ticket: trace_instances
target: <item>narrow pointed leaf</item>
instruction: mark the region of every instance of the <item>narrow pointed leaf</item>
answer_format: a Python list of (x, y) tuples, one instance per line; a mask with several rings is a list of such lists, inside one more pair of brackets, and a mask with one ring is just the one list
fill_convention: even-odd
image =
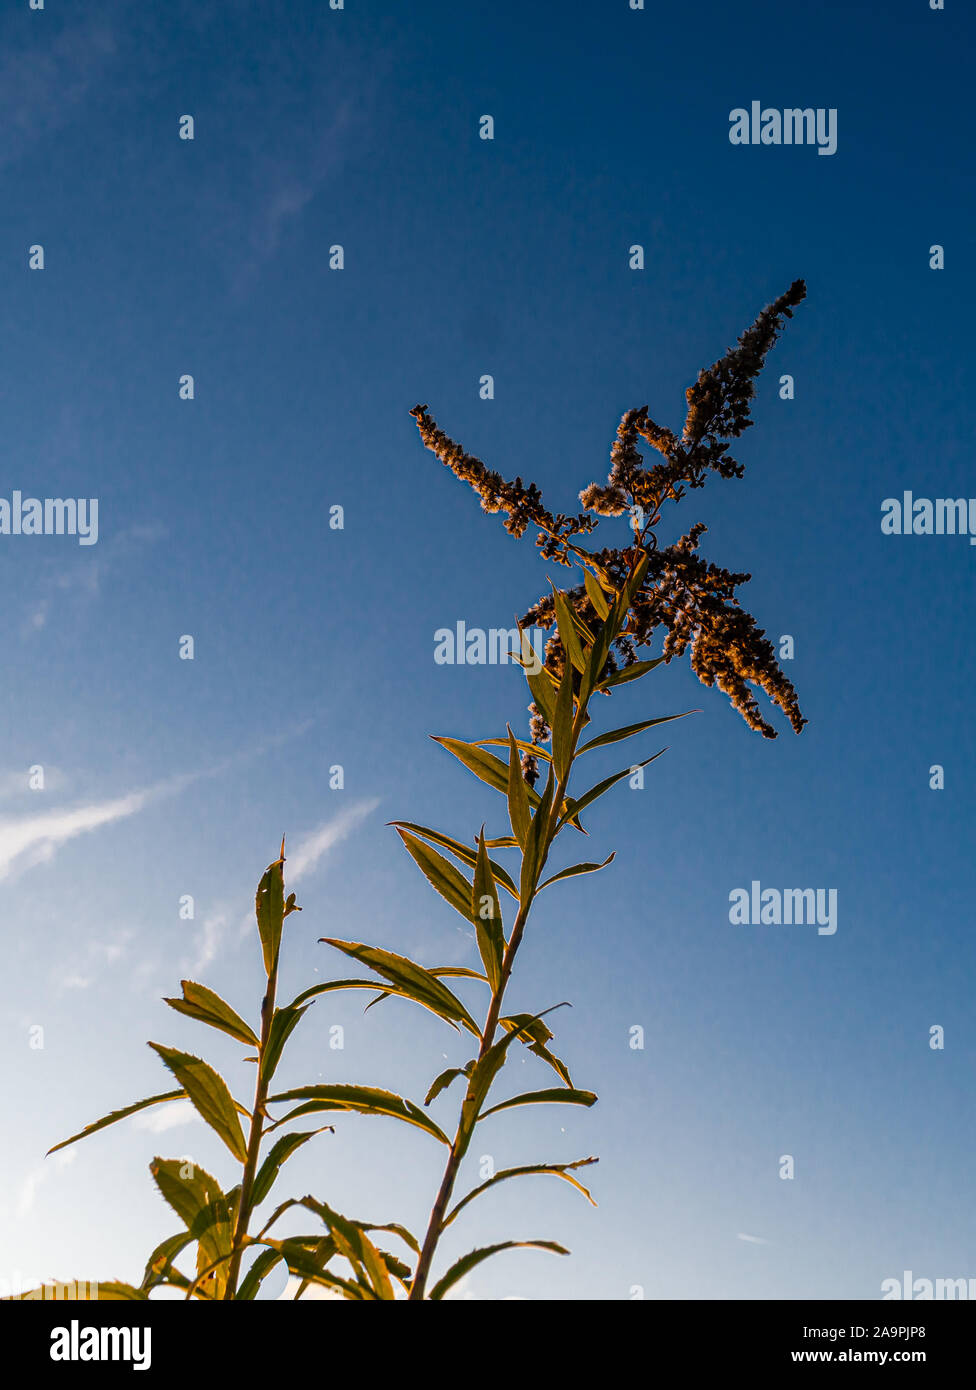
[(516, 617), (516, 626), (518, 631), (520, 648), (519, 652), (510, 654), (527, 673), (537, 674), (543, 665), (536, 652), (535, 648)]
[(505, 949), (505, 940), (501, 913), (497, 891), (484, 844), (484, 826), (482, 828), (472, 890), (471, 911), (476, 930), (478, 947), (489, 983), (493, 991), (497, 988), (501, 975), (502, 961)]
[[(479, 971), (466, 967), (429, 967), (429, 973), (437, 977), (460, 977), (476, 979), (487, 984), (487, 978), (483, 971)], [(394, 991), (384, 988), (379, 994), (365, 1006), (364, 1013), (387, 998), (395, 995)]]
[[(539, 745), (527, 740), (515, 739), (516, 747), (520, 750), (534, 755), (542, 761), (550, 761), (550, 753)], [(499, 747), (510, 748), (510, 740), (506, 738), (492, 738), (478, 741), (478, 747)]]
[(525, 1175), (550, 1175), (565, 1180), (582, 1193), (593, 1206), (597, 1205), (588, 1189), (573, 1176), (572, 1170), (598, 1162), (595, 1157), (588, 1157), (574, 1162), (562, 1164), (544, 1164), (526, 1165), (500, 1171), (474, 1189), (458, 1202), (445, 1219), (444, 1226), (448, 1226), (468, 1203), (499, 1182)]
[(259, 1043), (257, 1036), (249, 1026), (219, 995), (200, 984), (184, 979), (181, 983), (183, 999), (163, 998), (165, 1002), (175, 1010), (220, 1030), (253, 1047), (257, 1047)]
[[(507, 1035), (491, 1046), (486, 1053), (477, 1060), (471, 1074), (471, 1081), (462, 1112), (462, 1118), (468, 1135), (479, 1117), (480, 1110), (499, 1071), (506, 1061), (510, 1045), (518, 1038), (527, 1044), (542, 1035), (550, 1039), (552, 1035), (541, 1021), (543, 1015), (520, 1015), (501, 1021)], [(544, 1011), (546, 1015), (564, 1005), (555, 1005)], [(542, 1033), (535, 1031), (541, 1025)]]
[(118, 1281), (90, 1281), (78, 1280), (45, 1284), (29, 1291), (20, 1294), (3, 1296), (0, 1301), (55, 1300), (77, 1300), (81, 1291), (88, 1302), (94, 1292), (96, 1301), (142, 1301), (149, 1297), (146, 1292), (129, 1284)]
[(241, 1301), (253, 1301), (264, 1279), (283, 1258), (279, 1251), (264, 1248), (257, 1257), (238, 1287), (235, 1299)]
[[(179, 1160), (165, 1160), (156, 1157), (150, 1165), (150, 1171), (161, 1194), (177, 1214), (198, 1244), (198, 1275), (209, 1266), (217, 1266), (230, 1256), (232, 1237), (232, 1194), (224, 1194), (213, 1177), (197, 1165)], [(227, 1269), (225, 1265), (217, 1271), (214, 1292), (218, 1298), (226, 1284)]]
[(656, 725), (685, 717), (689, 714), (697, 711), (688, 711), (676, 715), (660, 717), (644, 721), (610, 731), (591, 740), (580, 747), (578, 751), (580, 755), (587, 751), (612, 744), (624, 740)]
[(546, 835), (555, 789), (555, 773), (553, 764), (549, 764), (546, 784), (543, 795), (533, 817), (522, 860), (520, 879), (520, 896), (523, 901), (528, 901), (539, 871), (539, 861)]
[(552, 677), (547, 668), (537, 673), (526, 673), (526, 677), (533, 700), (542, 714), (547, 724), (551, 727), (554, 719), (556, 691)]
[[(403, 828), (444, 847), (473, 869), (477, 860), (477, 853), (475, 849), (444, 834), (410, 822), (396, 821), (389, 823), (396, 828)], [(490, 861), (493, 874), (497, 882), (504, 886), (517, 900), (518, 894), (517, 889), (510, 875), (497, 863)], [(496, 740), (500, 744), (506, 741)], [(529, 748), (533, 745), (524, 745)], [(486, 842), (486, 844), (498, 842)]]
[(226, 1084), (216, 1071), (205, 1062), (191, 1054), (150, 1042), (149, 1046), (153, 1048), (184, 1089), (187, 1096), (205, 1121), (221, 1138), (238, 1161), (246, 1162), (247, 1149), (236, 1106)]
[(544, 1104), (553, 1103), (592, 1106), (598, 1097), (592, 1092), (567, 1088), (552, 1088), (518, 1095), (500, 1103), (483, 1112), (479, 1118), (484, 1119), (493, 1114), (515, 1107), (527, 1104)]
[(261, 879), (256, 893), (255, 910), (259, 934), (262, 946), (265, 970), (269, 977), (277, 962), (285, 910), (283, 871), (283, 858), (268, 866)]
[(570, 766), (573, 723), (573, 696), (572, 667), (566, 662), (560, 683), (555, 712), (555, 721), (552, 732), (553, 762), (557, 779), (561, 782), (565, 781)]
[(387, 1268), (381, 1254), (367, 1235), (362, 1224), (351, 1221), (321, 1202), (315, 1202), (315, 1208), (328, 1228), (340, 1254), (347, 1259), (362, 1281), (366, 1282), (375, 1297), (384, 1300), (393, 1300), (394, 1294)]
[(467, 920), (470, 921), (470, 907), (471, 885), (455, 866), (422, 840), (397, 826), (397, 831), (408, 851), (428, 880), (438, 893)]
[(590, 862), (584, 862), (573, 865), (562, 870), (539, 885), (539, 891), (548, 886), (561, 880), (574, 876), (595, 872), (604, 868), (615, 858), (615, 852), (611, 852), (602, 863)]
[(531, 813), (528, 793), (529, 789), (522, 772), (520, 759), (514, 737), (509, 726), (508, 731), (510, 754), (507, 770), (507, 791), (509, 815), (512, 831), (518, 843), (524, 850), (531, 824)]
[(269, 1033), (267, 1046), (261, 1061), (261, 1074), (263, 1079), (267, 1084), (272, 1079), (279, 1063), (285, 1043), (309, 1005), (303, 1007), (285, 1006), (275, 1009)]
[(584, 568), (584, 583), (587, 594), (594, 609), (602, 620), (606, 620), (609, 614), (610, 608), (605, 594), (599, 582), (590, 570)]
[(666, 747), (649, 758), (606, 779), (589, 790), (579, 800), (569, 803), (571, 809), (561, 818), (560, 827), (571, 819), (576, 820), (581, 812), (589, 805), (593, 803), (611, 787), (623, 778), (631, 775), (635, 768), (643, 768), (667, 751)]
[(275, 1142), (264, 1159), (256, 1175), (252, 1190), (251, 1202), (252, 1209), (258, 1206), (268, 1197), (281, 1168), (290, 1156), (312, 1138), (332, 1127), (327, 1126), (313, 1131), (297, 1132), (284, 1135)]
[(578, 633), (567, 601), (563, 593), (554, 587), (554, 600), (558, 631), (561, 644), (572, 666), (579, 672), (583, 672), (585, 668), (585, 660)]
[(184, 1230), (162, 1241), (155, 1249), (147, 1260), (141, 1287), (147, 1290), (163, 1282), (189, 1283), (175, 1269), (172, 1262), (195, 1237), (190, 1231)]
[(301, 1115), (322, 1111), (345, 1110), (371, 1115), (395, 1118), (413, 1125), (430, 1134), (449, 1147), (451, 1143), (438, 1125), (420, 1108), (396, 1094), (370, 1087), (353, 1085), (322, 1085), (296, 1088), (268, 1098), (270, 1103), (296, 1100), (302, 1103), (276, 1123), (275, 1127)]
[[(476, 745), (453, 739), (440, 737), (434, 737), (433, 741), (441, 744), (482, 780), (507, 796), (509, 783), (509, 768), (507, 763), (480, 748)], [(526, 791), (531, 805), (538, 803), (538, 795), (527, 787)]]
[(596, 687), (601, 690), (608, 690), (612, 688), (639, 678), (651, 671), (664, 662), (666, 658), (662, 656), (652, 660), (636, 662), (613, 673)]
[(475, 1063), (471, 1061), (463, 1068), (454, 1067), (446, 1069), (437, 1076), (431, 1086), (424, 1101), (425, 1107), (430, 1105), (433, 1100), (456, 1079), (460, 1076), (469, 1075)]
[[(331, 1273), (322, 1268), (320, 1264), (322, 1257), (298, 1237), (280, 1241), (268, 1238), (261, 1242), (280, 1254), (292, 1276), (303, 1280), (304, 1285), (316, 1284), (342, 1291), (347, 1298), (358, 1301), (370, 1297), (367, 1290), (353, 1281)], [(334, 1252), (334, 1244), (329, 1242), (332, 1247), (330, 1254)]]
[[(452, 1021), (459, 1022), (480, 1038), (480, 1031), (461, 1001), (437, 977), (423, 967), (403, 956), (362, 943), (348, 942), (330, 938), (320, 938), (321, 942), (328, 944), (366, 965), (406, 994)], [(307, 990), (302, 999), (310, 996)]]
[(480, 1263), (494, 1254), (506, 1250), (518, 1248), (529, 1248), (545, 1250), (562, 1255), (569, 1255), (569, 1250), (553, 1241), (541, 1240), (509, 1241), (473, 1250), (456, 1262), (431, 1290), (429, 1296), (431, 1300), (441, 1300), (450, 1288)]
[(60, 1142), (47, 1151), (49, 1155), (131, 1115), (151, 1106), (187, 1098), (186, 1090), (178, 1089), (142, 1100), (116, 1111), (110, 1113), (97, 1121), (90, 1124), (81, 1131), (69, 1138)]
[(427, 1008), (458, 1031), (453, 1008), (449, 1012), (439, 1003), (417, 995), (412, 988), (389, 983), (381, 985), (376, 979), (365, 979), (352, 978), (327, 981), (306, 990), (293, 1002), (300, 1003), (320, 995), (341, 990), (360, 989), (372, 992), (379, 991), (366, 1006), (366, 1010), (390, 997), (403, 998)]
[(553, 1033), (544, 1022), (542, 1016), (533, 1016), (522, 1013), (499, 1019), (500, 1024), (508, 1030), (519, 1033), (520, 1039), (529, 1050), (547, 1063), (556, 1073), (567, 1087), (572, 1088), (572, 1081), (567, 1067), (556, 1055), (549, 1050), (547, 1044), (553, 1039)]

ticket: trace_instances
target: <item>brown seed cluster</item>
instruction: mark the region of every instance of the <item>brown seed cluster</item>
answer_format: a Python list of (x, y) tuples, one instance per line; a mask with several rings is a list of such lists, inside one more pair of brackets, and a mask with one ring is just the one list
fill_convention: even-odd
[[(673, 545), (659, 548), (656, 532), (664, 505), (705, 484), (709, 471), (725, 478), (742, 477), (744, 470), (728, 450), (749, 426), (755, 380), (785, 321), (806, 295), (804, 281), (799, 281), (760, 314), (732, 348), (687, 390), (687, 416), (681, 437), (650, 419), (646, 406), (628, 411), (621, 420), (610, 453), (611, 468), (606, 484), (592, 483), (579, 494), (584, 510), (607, 518), (630, 514), (635, 532), (630, 546), (587, 552), (571, 539), (592, 532), (599, 523), (593, 515), (554, 514), (545, 509), (538, 487), (505, 480), (442, 433), (423, 405), (413, 409), (424, 444), (480, 495), (484, 511), (506, 513), (506, 530), (518, 537), (533, 523), (542, 555), (568, 567), (587, 562), (619, 589), (642, 554), (649, 555), (647, 574), (608, 659), (607, 672), (633, 664), (659, 627), (665, 628), (663, 654), (668, 662), (690, 650), (691, 667), (704, 685), (721, 688), (751, 728), (772, 739), (777, 733), (763, 717), (750, 687), (761, 689), (780, 708), (798, 734), (804, 725), (795, 690), (778, 665), (772, 644), (739, 602), (735, 592), (751, 575), (732, 572), (705, 561), (697, 552), (706, 527), (700, 522)], [(555, 626), (555, 602), (549, 593), (530, 608), (521, 621), (549, 629)], [(568, 600), (591, 627), (600, 622), (583, 585), (567, 591)], [(546, 645), (545, 665), (556, 676), (561, 675), (566, 655), (555, 632)], [(538, 744), (550, 733), (539, 711), (531, 704), (531, 738)], [(646, 468), (637, 441), (645, 440), (663, 459)], [(526, 779), (539, 773), (531, 755), (522, 756)]]

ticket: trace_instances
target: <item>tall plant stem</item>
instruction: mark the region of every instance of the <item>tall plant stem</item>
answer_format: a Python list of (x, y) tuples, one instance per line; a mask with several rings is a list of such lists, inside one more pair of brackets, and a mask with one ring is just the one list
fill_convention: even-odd
[[(585, 720), (585, 704), (579, 704), (573, 724), (570, 754), (565, 774), (557, 783), (542, 839), (531, 889), (521, 902), (503, 958), (497, 985), (492, 993), (477, 1060), (481, 1061), (493, 1044), (505, 992), (537, 889), (555, 834), (573, 764), (577, 742)], [(467, 1119), (466, 1110), (474, 1092), (473, 1071), (458, 1125), (446, 1164), (441, 1184), (434, 1203), (410, 1292), (408, 1301), (421, 1301), (424, 1297), (431, 1264), (441, 1235), (460, 1165), (477, 1117)]]
[(260, 1045), (257, 1054), (257, 1077), (253, 1107), (251, 1116), (247, 1151), (232, 1242), (232, 1252), (224, 1298), (230, 1301), (236, 1297), (241, 1262), (250, 1214), (251, 1198), (257, 1171), (264, 1128), (265, 1111), (269, 1082), (264, 1076), (264, 1059), (275, 1009), (276, 990), (278, 966), (276, 959), (268, 977), (267, 989), (262, 1004)]

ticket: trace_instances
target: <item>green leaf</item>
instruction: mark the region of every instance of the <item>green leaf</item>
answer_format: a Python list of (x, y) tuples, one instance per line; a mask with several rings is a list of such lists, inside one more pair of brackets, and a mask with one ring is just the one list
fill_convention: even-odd
[(483, 1112), (478, 1118), (483, 1120), (489, 1116), (514, 1107), (529, 1104), (560, 1103), (591, 1106), (596, 1102), (597, 1096), (592, 1092), (567, 1088), (552, 1088), (518, 1095), (500, 1103)]
[[(415, 1236), (403, 1225), (396, 1223), (373, 1223), (356, 1221), (352, 1223), (365, 1231), (377, 1231), (396, 1234), (416, 1255), (421, 1253), (420, 1246)], [(306, 1196), (299, 1199), (290, 1199), (280, 1204), (263, 1228), (261, 1233), (262, 1237), (284, 1212), (297, 1205), (322, 1216), (322, 1205), (314, 1197)]]
[(162, 1241), (155, 1249), (147, 1260), (141, 1286), (146, 1291), (160, 1284), (172, 1282), (184, 1287), (188, 1286), (188, 1281), (174, 1267), (172, 1263), (185, 1247), (195, 1239), (191, 1231), (185, 1230)]
[(572, 752), (573, 718), (573, 698), (572, 667), (567, 663), (564, 667), (557, 698), (554, 723), (552, 731), (553, 762), (557, 779), (564, 783), (569, 771)]
[[(477, 854), (476, 850), (444, 834), (410, 822), (395, 821), (389, 823), (398, 829), (402, 827), (448, 849), (470, 867), (474, 868), (477, 861)], [(513, 880), (503, 868), (493, 861), (489, 861), (496, 881), (506, 888), (514, 898), (518, 899), (518, 892)], [(500, 744), (506, 741), (496, 740)], [(529, 748), (533, 745), (524, 745)]]
[[(515, 739), (516, 747), (520, 750), (534, 755), (542, 761), (550, 761), (550, 753), (541, 746), (527, 740)], [(510, 750), (510, 739), (506, 737), (477, 740), (477, 746), (485, 748), (490, 747), (503, 747)]]
[(257, 1036), (244, 1020), (217, 994), (204, 986), (188, 980), (181, 980), (183, 999), (164, 998), (164, 1002), (177, 1011), (207, 1024), (226, 1033), (244, 1043), (256, 1047), (260, 1045)]
[(205, 1121), (221, 1138), (238, 1161), (245, 1163), (247, 1156), (247, 1148), (235, 1104), (226, 1084), (216, 1071), (198, 1057), (150, 1041), (149, 1045), (157, 1053), (185, 1090), (187, 1096)]
[(430, 1105), (432, 1101), (458, 1077), (464, 1075), (468, 1077), (475, 1064), (474, 1060), (467, 1063), (463, 1068), (452, 1067), (444, 1070), (436, 1077), (430, 1088), (424, 1101), (425, 1107)]
[[(524, 1042), (542, 1035), (533, 1033), (534, 1026), (540, 1023), (543, 1015), (536, 1016), (522, 1015), (502, 1022), (507, 1035), (495, 1043), (477, 1060), (472, 1071), (468, 1092), (462, 1107), (462, 1115), (460, 1151), (464, 1152), (470, 1139), (474, 1125), (480, 1117), (480, 1110), (500, 1069), (505, 1063), (510, 1045), (518, 1038)], [(547, 1014), (563, 1005), (555, 1005), (543, 1012)], [(542, 1028), (549, 1039), (552, 1035), (543, 1023)]]
[(379, 1251), (366, 1234), (363, 1224), (349, 1220), (323, 1203), (314, 1199), (304, 1198), (301, 1204), (316, 1212), (328, 1228), (339, 1254), (347, 1260), (356, 1274), (358, 1282), (365, 1284), (374, 1297), (383, 1300), (393, 1300), (394, 1293), (386, 1265)]
[(520, 648), (519, 653), (509, 653), (526, 672), (537, 673), (541, 666), (540, 662), (532, 643), (516, 617), (516, 626), (519, 634)]
[[(199, 1166), (183, 1160), (166, 1160), (156, 1157), (150, 1165), (150, 1171), (161, 1194), (181, 1219), (199, 1247), (198, 1275), (203, 1268), (226, 1259), (231, 1254), (232, 1228), (230, 1195), (225, 1195), (214, 1178)], [(220, 1296), (226, 1284), (226, 1268), (217, 1272), (215, 1293)]]
[[(329, 1246), (349, 1262), (356, 1277), (356, 1286), (371, 1298), (393, 1299), (393, 1292), (385, 1257), (377, 1249), (365, 1234), (369, 1230), (377, 1229), (396, 1232), (415, 1246), (416, 1242), (404, 1228), (397, 1226), (374, 1227), (367, 1223), (349, 1220), (314, 1198), (308, 1196), (283, 1203), (277, 1210), (272, 1220), (291, 1207), (299, 1206), (317, 1214), (330, 1231)], [(329, 1248), (318, 1241), (318, 1257)], [(405, 1269), (400, 1261), (390, 1257), (398, 1268)], [(301, 1238), (303, 1244), (307, 1243), (306, 1238)], [(319, 1265), (325, 1262), (319, 1258)]]
[(572, 1087), (572, 1082), (567, 1068), (563, 1062), (550, 1051), (546, 1045), (553, 1037), (553, 1033), (544, 1022), (541, 1015), (536, 1016), (521, 1013), (499, 1019), (500, 1024), (508, 1030), (520, 1034), (520, 1040), (529, 1050), (547, 1063), (557, 1074), (567, 1087)]
[(281, 1168), (288, 1158), (309, 1140), (326, 1130), (333, 1130), (330, 1125), (312, 1131), (291, 1133), (284, 1135), (275, 1142), (264, 1159), (256, 1175), (253, 1185), (250, 1204), (252, 1209), (260, 1205), (269, 1195)]
[[(361, 989), (374, 992), (375, 996), (366, 1006), (364, 1012), (375, 1005), (390, 997), (403, 998), (411, 1002), (418, 1003), (449, 1023), (457, 1030), (457, 1026), (452, 1018), (442, 1011), (441, 1007), (419, 997), (411, 990), (401, 986), (390, 984), (381, 985), (376, 979), (349, 978), (329, 981), (311, 987), (302, 993), (294, 1002), (299, 1003), (320, 995), (340, 990), (353, 989)], [(475, 978), (484, 979), (479, 973)]]
[(235, 1296), (236, 1300), (250, 1301), (254, 1299), (264, 1279), (283, 1258), (279, 1251), (271, 1249), (264, 1249), (257, 1257), (239, 1286)]
[(630, 775), (638, 767), (643, 768), (667, 751), (666, 747), (639, 764), (635, 764), (633, 768), (629, 767), (599, 783), (588, 791), (579, 800), (566, 803), (569, 808), (560, 820), (559, 828), (571, 819), (577, 819), (581, 812), (600, 797), (612, 786), (623, 778)]
[(275, 1009), (269, 1032), (267, 1045), (262, 1057), (261, 1068), (261, 1075), (266, 1084), (271, 1082), (278, 1065), (287, 1039), (309, 1006), (300, 1007), (286, 1006)]
[(302, 1115), (322, 1111), (353, 1111), (365, 1114), (395, 1118), (418, 1127), (450, 1147), (450, 1142), (438, 1125), (421, 1108), (393, 1093), (366, 1086), (340, 1085), (303, 1086), (269, 1097), (269, 1103), (296, 1100), (303, 1102), (269, 1128), (274, 1128)]
[[(480, 1031), (461, 1001), (434, 974), (407, 958), (382, 949), (355, 942), (348, 942), (330, 938), (321, 938), (320, 942), (330, 945), (366, 965), (392, 984), (395, 992), (402, 993), (453, 1023), (460, 1023), (480, 1039)], [(312, 994), (307, 990), (300, 998), (302, 1002)], [(313, 987), (318, 993), (319, 987)]]
[(554, 682), (551, 674), (545, 666), (540, 673), (526, 673), (526, 677), (533, 700), (542, 714), (547, 724), (551, 727), (554, 719), (556, 691)]
[(397, 826), (397, 832), (411, 855), (435, 890), (468, 921), (470, 921), (471, 885), (455, 866), (422, 840)]
[(60, 1142), (47, 1151), (47, 1156), (71, 1144), (148, 1107), (154, 1105), (187, 1098), (186, 1090), (180, 1089), (147, 1098), (111, 1113), (87, 1126), (81, 1131), (69, 1138)]
[[(507, 795), (509, 786), (509, 764), (486, 752), (476, 744), (467, 743), (454, 739), (432, 736), (434, 741), (442, 745), (487, 784)], [(526, 786), (526, 791), (530, 804), (536, 805), (539, 799), (537, 794)]]
[(565, 868), (539, 885), (538, 891), (563, 879), (579, 875), (598, 871), (606, 867), (615, 858), (615, 852), (611, 852), (602, 863), (590, 862), (584, 862)]
[(498, 895), (484, 844), (484, 826), (482, 826), (477, 860), (472, 889), (471, 914), (475, 925), (479, 951), (491, 989), (497, 989), (501, 976), (502, 962), (505, 949), (505, 939)]
[[(465, 967), (430, 967), (428, 972), (437, 977), (462, 977), (475, 979), (487, 984), (487, 979), (483, 971), (478, 971)], [(388, 997), (396, 997), (396, 991), (385, 988), (365, 1006), (364, 1013)], [(377, 984), (373, 983), (372, 988), (380, 988)]]
[(656, 725), (685, 717), (691, 713), (701, 711), (688, 711), (676, 715), (660, 717), (644, 721), (610, 731), (591, 740), (578, 749), (580, 755), (587, 751), (612, 744), (640, 733)]
[(585, 660), (572, 613), (564, 594), (554, 586), (554, 602), (559, 636), (561, 644), (573, 667), (581, 673), (585, 670)]
[(543, 851), (555, 788), (555, 779), (554, 766), (550, 764), (548, 770), (545, 790), (533, 817), (522, 860), (520, 880), (520, 895), (523, 901), (528, 902), (538, 876), (540, 859)]
[(605, 621), (609, 615), (610, 609), (606, 596), (599, 582), (591, 571), (584, 567), (584, 582), (586, 591), (592, 605), (600, 618)]
[[(348, 1299), (360, 1301), (372, 1296), (363, 1287), (352, 1281), (326, 1271), (321, 1266), (325, 1259), (331, 1258), (335, 1251), (334, 1242), (326, 1239), (310, 1242), (302, 1238), (292, 1238), (280, 1241), (267, 1238), (261, 1242), (280, 1254), (286, 1264), (290, 1274), (303, 1281), (303, 1286), (313, 1283), (342, 1291)], [(323, 1247), (324, 1254), (319, 1252), (318, 1247)]]
[(643, 552), (634, 572), (627, 581), (617, 596), (614, 616), (619, 628), (623, 627), (625, 621), (633, 600), (645, 577), (648, 569), (650, 557), (648, 553)]
[(519, 845), (524, 849), (531, 825), (531, 814), (528, 793), (529, 789), (523, 775), (516, 743), (509, 725), (508, 732), (510, 755), (507, 767), (507, 792), (509, 817), (513, 833)]
[(530, 1248), (546, 1250), (562, 1255), (569, 1255), (569, 1250), (553, 1241), (541, 1240), (528, 1241), (509, 1241), (473, 1250), (456, 1262), (431, 1290), (429, 1296), (431, 1300), (441, 1300), (451, 1287), (480, 1263), (494, 1254), (505, 1250), (519, 1248)]
[(445, 1219), (444, 1224), (445, 1229), (449, 1225), (466, 1205), (488, 1189), (500, 1182), (523, 1175), (551, 1175), (565, 1180), (582, 1193), (593, 1206), (597, 1205), (588, 1189), (572, 1175), (572, 1170), (598, 1162), (597, 1158), (589, 1157), (569, 1163), (525, 1165), (500, 1171), (474, 1189), (458, 1202)]
[(0, 1301), (51, 1300), (74, 1301), (82, 1290), (85, 1301), (91, 1301), (94, 1291), (96, 1301), (141, 1301), (147, 1298), (146, 1292), (127, 1283), (116, 1281), (75, 1281), (49, 1283), (20, 1294), (3, 1296)]
[(280, 858), (268, 867), (261, 879), (256, 893), (255, 908), (257, 923), (262, 946), (265, 970), (269, 978), (277, 964), (285, 909), (283, 870), (284, 858)]
[(666, 658), (662, 656), (652, 660), (636, 662), (613, 673), (598, 685), (597, 689), (604, 691), (639, 678), (651, 671), (664, 662)]

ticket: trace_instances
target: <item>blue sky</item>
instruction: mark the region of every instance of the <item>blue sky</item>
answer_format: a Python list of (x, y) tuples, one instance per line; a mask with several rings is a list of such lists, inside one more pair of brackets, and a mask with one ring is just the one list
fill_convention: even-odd
[[(553, 510), (575, 510), (578, 489), (604, 476), (618, 418), (633, 405), (679, 427), (686, 386), (797, 276), (809, 293), (770, 360), (740, 452), (746, 478), (691, 494), (669, 520), (675, 536), (703, 519), (707, 558), (754, 575), (742, 598), (771, 637), (794, 636), (793, 678), (809, 727), (766, 742), (677, 661), (614, 697), (613, 724), (691, 708), (638, 792), (623, 786), (591, 812), (589, 851), (618, 854), (610, 870), (546, 895), (519, 959), (511, 1004), (533, 1011), (569, 998), (553, 1025), (575, 1081), (601, 1095), (593, 1110), (547, 1108), (486, 1121), (482, 1149), (498, 1166), (599, 1154), (592, 1209), (562, 1183), (507, 1184), (472, 1207), (445, 1244), (449, 1254), (509, 1236), (560, 1238), (573, 1258), (518, 1252), (481, 1266), (462, 1292), (475, 1297), (879, 1297), (883, 1278), (976, 1276), (966, 1214), (973, 1205), (971, 849), (973, 552), (963, 537), (881, 535), (883, 499), (974, 495), (968, 397), (973, 202), (968, 167), (970, 17), (959, 3), (776, 5), (515, 5), (258, 3), (16, 8), (2, 18), (0, 263), (5, 307), (3, 495), (98, 497), (99, 541), (0, 535), (4, 653), (0, 889), (7, 965), (0, 991), (6, 1141), (0, 1150), (0, 1276), (139, 1277), (147, 1251), (173, 1227), (146, 1170), (152, 1155), (191, 1156), (230, 1180), (215, 1140), (177, 1111), (163, 1133), (129, 1122), (45, 1163), (45, 1149), (107, 1110), (167, 1086), (147, 1038), (201, 1050), (246, 1094), (238, 1052), (159, 1002), (190, 974), (253, 1016), (260, 1000), (259, 952), (246, 925), (257, 879), (286, 831), (303, 915), (288, 922), (287, 989), (343, 970), (319, 935), (374, 941), (432, 965), (477, 962), (460, 920), (426, 885), (384, 822), (404, 817), (468, 838), (503, 808), (426, 736), (489, 737), (524, 719), (525, 687), (515, 668), (435, 665), (436, 628), (507, 626), (545, 587), (546, 567), (422, 448), (407, 410), (426, 401), (443, 429), (504, 475), (536, 480)], [(417, 1098), (464, 1045), (404, 1003), (369, 1011), (352, 994), (319, 1000), (296, 1037), (283, 1078), (369, 1081)], [(393, 1123), (341, 1116), (334, 1134), (291, 1160), (283, 1190), (313, 1191), (352, 1216), (422, 1225), (440, 1175), (437, 1146)], [(839, 929), (729, 924), (729, 892), (752, 882), (837, 889)], [(729, 111), (750, 105), (837, 109), (838, 151), (729, 144)], [(795, 400), (779, 399), (780, 374), (795, 377)], [(194, 141), (177, 138), (181, 115), (194, 115)], [(181, 635), (194, 636), (195, 660), (178, 660)], [(945, 246), (945, 270), (929, 269), (931, 245)]]

